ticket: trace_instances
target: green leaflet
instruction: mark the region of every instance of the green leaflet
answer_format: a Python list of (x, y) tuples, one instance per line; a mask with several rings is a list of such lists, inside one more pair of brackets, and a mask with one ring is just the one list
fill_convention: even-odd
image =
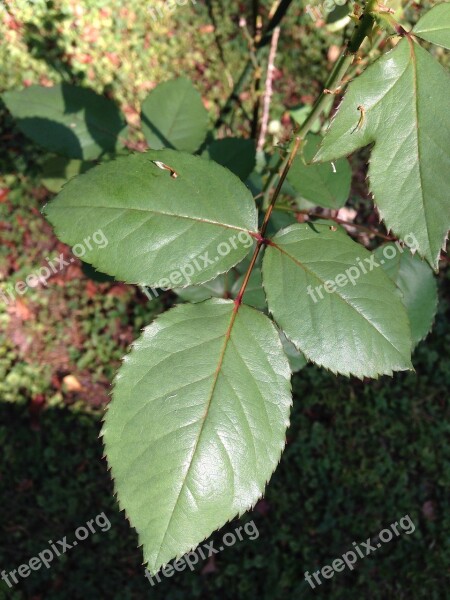
[(212, 141), (202, 154), (203, 157), (212, 159), (228, 169), (238, 176), (241, 180), (245, 181), (255, 167), (256, 155), (256, 149), (254, 140), (239, 138), (225, 138)]
[(320, 145), (322, 137), (318, 135), (308, 134), (302, 155), (296, 157), (288, 174), (288, 180), (302, 198), (315, 205), (335, 209), (341, 208), (346, 202), (349, 195), (352, 175), (349, 163), (346, 158), (340, 159), (333, 163), (319, 164), (309, 164), (315, 155)]
[(414, 34), (423, 39), (448, 49), (450, 49), (450, 2), (445, 2), (434, 7), (424, 14), (413, 29)]
[(291, 402), (290, 385), (290, 369), (275, 327), (265, 315), (242, 304), (236, 314), (234, 302), (214, 299), (199, 304), (181, 305), (165, 313), (144, 330), (117, 375), (113, 397), (106, 414), (103, 432), (105, 446), (121, 508), (125, 510), (143, 545), (144, 559), (153, 574), (167, 562), (195, 547), (216, 529), (255, 504), (279, 461), (284, 446)]
[(199, 93), (189, 79), (179, 78), (161, 84), (151, 91), (142, 104), (141, 117), (142, 127), (146, 140), (152, 149), (170, 148), (190, 152), (196, 151), (204, 140), (207, 132), (208, 122), (208, 113), (204, 107)]
[(301, 370), (307, 363), (307, 361), (305, 357), (286, 336), (280, 329), (279, 333), (282, 344), (290, 365), (292, 372), (295, 373)]
[(94, 162), (75, 160), (77, 159), (69, 159), (63, 156), (52, 156), (45, 161), (42, 168), (42, 184), (49, 190), (55, 193), (59, 192), (67, 181), (80, 174), (85, 172), (96, 165)]
[(227, 298), (229, 293), (229, 286), (228, 282), (230, 273), (225, 273), (201, 285), (190, 286), (183, 288), (174, 288), (173, 291), (184, 301), (193, 303), (202, 302), (207, 299), (215, 297), (216, 298)]
[(117, 106), (110, 100), (97, 94), (92, 90), (63, 83), (51, 87), (31, 86), (20, 91), (5, 92), (2, 97), (9, 110), (16, 119), (19, 129), (28, 137), (46, 149), (69, 158), (84, 160), (92, 160), (117, 151), (121, 146), (120, 136), (124, 137), (126, 124)]
[(408, 318), (394, 285), (381, 268), (371, 268), (371, 253), (348, 237), (344, 231), (323, 223), (293, 225), (275, 235), (265, 252), (263, 263), (263, 282), (269, 308), (279, 326), (306, 358), (334, 372), (359, 377), (372, 377), (412, 368), (410, 360), (411, 346)]
[[(291, 117), (297, 124), (302, 125), (306, 120), (311, 110), (311, 105), (302, 105), (295, 108), (290, 109), (289, 113)], [(318, 118), (311, 127), (310, 131), (314, 133), (320, 132), (321, 128), (321, 122)]]
[[(57, 197), (44, 208), (44, 213), (54, 227), (59, 238), (70, 246), (79, 245), (87, 251), (81, 257), (102, 272), (126, 282), (162, 288), (171, 288), (205, 282), (228, 270), (244, 258), (253, 244), (253, 239), (248, 232), (256, 232), (257, 224), (256, 208), (251, 194), (237, 177), (219, 165), (191, 155), (171, 150), (162, 150), (128, 156), (96, 167), (67, 183)], [(107, 245), (87, 247), (86, 238), (101, 229), (107, 240)]]
[[(186, 288), (175, 288), (174, 291), (179, 297), (186, 301), (193, 302), (200, 302), (212, 297), (223, 298), (235, 298), (240, 290), (245, 275), (231, 271), (199, 286), (190, 286)], [(265, 294), (262, 288), (261, 273), (260, 269), (256, 267), (252, 272), (243, 297), (243, 302), (248, 305), (262, 310), (266, 308)]]
[(379, 247), (374, 253), (379, 264), (396, 284), (401, 292), (402, 301), (406, 308), (411, 326), (411, 335), (414, 347), (424, 339), (431, 330), (436, 313), (438, 300), (436, 280), (428, 264), (405, 248), (401, 252), (395, 243), (389, 243)]
[[(370, 186), (381, 215), (389, 229), (402, 239), (411, 234), (418, 240), (418, 251), (435, 269), (450, 226), (450, 147), (448, 143), (450, 132), (450, 112), (446, 108), (450, 94), (450, 76), (431, 55), (411, 40), (403, 39), (396, 48), (379, 59), (351, 84), (315, 159), (319, 161), (327, 161), (350, 153), (373, 142), (369, 172)], [(363, 119), (358, 108), (363, 106)]]

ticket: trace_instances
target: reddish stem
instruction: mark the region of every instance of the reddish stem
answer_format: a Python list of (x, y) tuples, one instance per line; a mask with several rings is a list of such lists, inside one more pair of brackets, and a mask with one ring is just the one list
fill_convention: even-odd
[(242, 299), (253, 269), (256, 263), (261, 247), (264, 245), (270, 244), (269, 240), (265, 238), (265, 233), (267, 229), (268, 223), (282, 186), (294, 159), (300, 146), (301, 138), (297, 137), (286, 164), (280, 177), (278, 183), (270, 203), (267, 209), (258, 235), (253, 237), (256, 237), (257, 243), (253, 255), (246, 273), (243, 282), (234, 302), (235, 302), (235, 310), (237, 310), (242, 302)]

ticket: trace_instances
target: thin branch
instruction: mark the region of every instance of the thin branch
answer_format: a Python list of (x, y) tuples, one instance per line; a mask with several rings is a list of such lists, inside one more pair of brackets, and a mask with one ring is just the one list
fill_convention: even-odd
[(273, 33), (274, 29), (279, 26), (287, 11), (289, 7), (293, 0), (280, 0), (278, 5), (270, 20), (268, 25), (264, 32), (258, 45), (258, 48), (261, 48), (269, 44)]
[(297, 138), (295, 143), (290, 153), (289, 158), (285, 166), (276, 189), (271, 200), (270, 204), (267, 209), (262, 223), (254, 252), (240, 289), (235, 300), (236, 308), (240, 305), (253, 269), (262, 246), (269, 242), (264, 237), (268, 224), (271, 215), (273, 210), (283, 183), (287, 175), (298, 150), (300, 143), (300, 138)]
[[(241, 92), (252, 72), (254, 67), (251, 57), (247, 62), (238, 80), (235, 85), (233, 90), (223, 106), (215, 123), (215, 128), (218, 128), (224, 121), (231, 111), (234, 105), (238, 100)], [(256, 58), (259, 59), (264, 49), (270, 42), (274, 29), (279, 26), (293, 0), (281, 0), (262, 35), (256, 47)]]
[[(375, 19), (371, 12), (376, 4), (376, 0), (369, 0), (360, 19), (360, 23), (356, 26), (345, 50), (337, 61), (328, 79), (325, 84), (324, 89), (315, 102), (306, 120), (302, 125), (297, 133), (303, 143), (304, 139), (314, 123), (326, 108), (329, 102), (329, 93), (324, 90), (335, 90), (340, 84), (353, 62), (357, 52), (365, 39), (371, 32)], [(268, 178), (264, 187), (263, 206), (267, 205), (271, 190), (277, 179), (279, 171), (283, 169), (289, 159), (287, 155), (284, 160), (280, 157), (278, 163)]]
[(349, 226), (364, 232), (381, 238), (388, 241), (393, 241), (397, 239), (396, 237), (389, 236), (369, 227), (361, 225), (360, 224), (345, 220), (335, 216), (322, 214), (307, 210), (279, 206), (275, 208), (275, 210), (308, 216), (309, 217), (331, 220), (339, 224)]
[(260, 132), (257, 144), (257, 151), (262, 150), (264, 146), (270, 111), (270, 106), (273, 90), (272, 86), (273, 74), (275, 69), (274, 65), (280, 32), (280, 27), (276, 27), (273, 33), (268, 61), (267, 72), (264, 97), (263, 102), (263, 111)]
[(241, 29), (247, 42), (250, 59), (253, 65), (254, 69), (257, 69), (259, 65), (255, 50), (256, 50), (256, 45), (254, 39), (251, 35), (249, 30), (247, 24), (245, 17), (241, 17), (239, 21), (239, 26)]
[(298, 135), (295, 140), (294, 145), (292, 149), (284, 166), (283, 171), (280, 177), (276, 188), (271, 201), (266, 211), (262, 225), (260, 231), (261, 236), (264, 237), (267, 227), (269, 220), (285, 179), (292, 165), (292, 163), (298, 151), (301, 141), (301, 139)]
[[(254, 101), (252, 119), (250, 124), (251, 126), (251, 131), (250, 136), (252, 139), (256, 139), (258, 129), (260, 105), (261, 105), (261, 75), (262, 71), (260, 62), (258, 62), (255, 73), (253, 88), (253, 95)], [(255, 49), (259, 43), (261, 37), (262, 23), (261, 17), (258, 13), (258, 7), (256, 7), (254, 30), (254, 36), (253, 41)]]
[(253, 37), (256, 43), (258, 36), (258, 27), (259, 5), (259, 0), (252, 0), (252, 25)]
[[(327, 95), (322, 91), (305, 122), (296, 136), (291, 151), (282, 162), (282, 171), (278, 179), (277, 185), (266, 211), (257, 239), (256, 247), (235, 302), (234, 316), (237, 313), (248, 283), (262, 246), (271, 242), (264, 237), (272, 213), (283, 184), (296, 155), (306, 135), (328, 101)], [(368, 0), (360, 24), (356, 28), (350, 40), (346, 51), (338, 60), (329, 78), (325, 87), (335, 89), (344, 76), (353, 61), (355, 55), (365, 38), (370, 32), (375, 21), (371, 13), (377, 0)], [(270, 40), (274, 30), (281, 20), (290, 4), (290, 0), (281, 0), (279, 5), (266, 30), (266, 35), (270, 32)], [(264, 34), (259, 46), (264, 43)], [(283, 6), (284, 12), (279, 10)], [(270, 191), (270, 186), (266, 193)]]

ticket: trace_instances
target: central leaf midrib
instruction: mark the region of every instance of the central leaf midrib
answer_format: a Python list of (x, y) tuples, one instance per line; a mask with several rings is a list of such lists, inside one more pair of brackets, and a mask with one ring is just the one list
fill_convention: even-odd
[(415, 52), (414, 42), (408, 40), (410, 44), (411, 57), (413, 77), (414, 108), (416, 129), (417, 135), (415, 136), (417, 141), (417, 160), (420, 184), (420, 195), (422, 202), (425, 226), (429, 248), (431, 252), (431, 239), (428, 221), (428, 215), (425, 204), (424, 183), (422, 172), (422, 169), (420, 157), (420, 142), (419, 137), (420, 133), (419, 120), (419, 98), (418, 81), (417, 60)]
[(220, 372), (222, 368), (225, 355), (231, 335), (231, 332), (236, 319), (240, 304), (234, 304), (230, 320), (227, 328), (224, 334), (225, 339), (219, 355), (218, 362), (214, 375), (210, 392), (206, 403), (206, 407), (202, 419), (202, 423), (195, 441), (187, 469), (178, 493), (167, 525), (156, 557), (155, 565), (158, 563), (161, 550), (163, 546), (179, 501), (189, 476), (192, 465), (194, 461), (196, 452), (200, 442), (214, 394)]
[(171, 134), (172, 136), (173, 129), (178, 118), (181, 112), (182, 107), (185, 101), (186, 97), (188, 93), (188, 87), (185, 86), (183, 96), (180, 101), (177, 107), (176, 112), (173, 116), (172, 122), (169, 125), (168, 132), (167, 130), (166, 137), (169, 141), (170, 139)]
[(420, 29), (414, 29), (414, 33), (420, 37), (422, 36), (419, 34), (426, 34), (435, 32), (440, 31), (446, 31), (450, 30), (450, 28), (447, 24), (447, 26), (442, 26), (434, 28)]
[(165, 216), (190, 220), (200, 223), (220, 226), (226, 228), (245, 232), (251, 235), (257, 233), (245, 228), (218, 222), (213, 220), (179, 214), (165, 212), (153, 209), (131, 207), (111, 206), (76, 205), (78, 206), (53, 206), (52, 209), (59, 209), (64, 211), (68, 209), (95, 209), (110, 210), (133, 211), (148, 213), (152, 213), (161, 216)]

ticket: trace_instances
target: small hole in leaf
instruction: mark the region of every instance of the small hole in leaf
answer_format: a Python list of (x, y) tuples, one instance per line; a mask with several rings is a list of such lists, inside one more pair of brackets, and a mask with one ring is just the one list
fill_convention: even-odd
[(179, 176), (178, 175), (175, 170), (171, 167), (160, 161), (150, 161), (154, 164), (159, 168), (163, 170), (168, 170), (170, 173), (171, 178), (176, 178)]

